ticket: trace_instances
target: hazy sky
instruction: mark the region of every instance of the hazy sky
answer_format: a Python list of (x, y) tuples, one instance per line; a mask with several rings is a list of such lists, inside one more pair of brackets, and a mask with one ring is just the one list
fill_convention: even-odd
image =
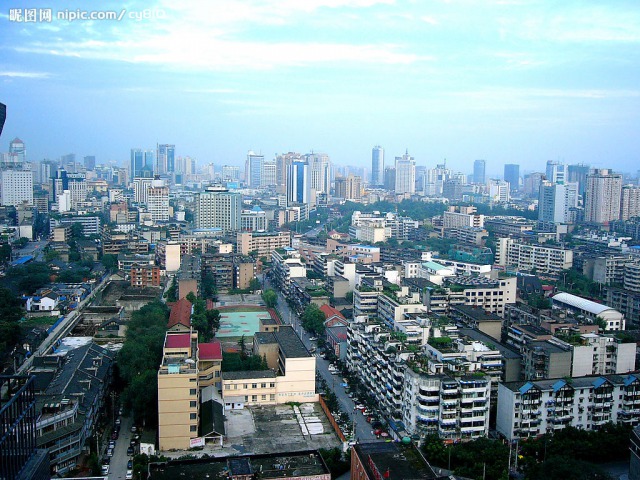
[[(433, 166), (445, 158), (451, 167), (470, 173), (474, 158), (486, 158), (488, 173), (501, 172), (503, 163), (519, 163), (522, 170), (541, 170), (548, 159), (635, 171), (640, 167), (640, 2), (488, 0), (433, 1), (429, 0), (237, 0), (132, 2), (90, 1), (20, 2), (3, 2), (0, 11), (0, 100), (8, 105), (8, 119), (0, 144), (2, 152), (15, 135), (25, 141), (29, 159), (56, 158), (71, 151), (80, 156), (95, 154), (98, 162), (127, 161), (131, 147), (152, 148), (157, 143), (176, 143), (176, 154), (196, 156), (198, 163), (242, 164), (249, 148), (270, 157), (278, 151), (326, 151), (336, 163), (370, 166), (372, 145), (383, 145), (388, 161), (408, 148), (419, 165)], [(122, 20), (63, 20), (55, 17), (63, 10), (116, 11)], [(15, 22), (10, 17), (11, 7), (52, 10), (52, 22)], [(154, 18), (136, 19), (146, 7)]]

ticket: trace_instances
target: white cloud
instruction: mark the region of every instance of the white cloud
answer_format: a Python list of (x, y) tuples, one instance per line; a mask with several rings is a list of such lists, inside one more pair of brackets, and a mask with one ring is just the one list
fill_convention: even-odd
[(17, 78), (30, 78), (35, 79), (48, 78), (52, 75), (50, 73), (42, 72), (32, 72), (10, 71), (0, 71), (0, 77)]

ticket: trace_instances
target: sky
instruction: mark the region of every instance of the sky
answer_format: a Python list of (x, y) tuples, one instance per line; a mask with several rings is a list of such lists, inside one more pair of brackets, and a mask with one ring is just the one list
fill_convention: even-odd
[[(0, 151), (7, 151), (10, 140), (18, 135), (25, 143), (29, 160), (54, 159), (66, 154), (96, 155), (98, 163), (128, 162), (131, 148), (155, 148), (156, 143), (174, 143), (177, 155), (195, 157), (199, 164), (243, 164), (249, 149), (271, 157), (280, 152), (327, 152), (334, 163), (370, 167), (372, 146), (384, 146), (387, 166), (407, 149), (419, 165), (433, 166), (445, 160), (452, 169), (471, 173), (473, 159), (487, 159), (487, 173), (501, 173), (503, 163), (518, 163), (523, 171), (543, 171), (547, 159), (634, 172), (640, 169), (640, 3), (636, 0), (603, 1), (453, 0), (248, 0), (70, 1), (10, 0), (0, 6), (0, 101), (8, 105), (8, 117), (0, 143)], [(120, 20), (67, 19), (79, 10), (100, 15), (113, 10)], [(16, 21), (16, 14), (27, 15), (27, 10), (36, 11), (36, 22)], [(39, 18), (51, 10), (51, 22)]]

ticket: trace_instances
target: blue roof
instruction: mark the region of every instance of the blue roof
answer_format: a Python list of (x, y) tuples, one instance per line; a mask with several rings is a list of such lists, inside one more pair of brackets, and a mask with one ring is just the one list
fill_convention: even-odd
[(522, 386), (519, 390), (521, 394), (523, 394), (529, 391), (534, 385), (533, 383), (529, 382), (528, 382)]
[(34, 257), (30, 255), (25, 256), (19, 258), (11, 263), (11, 266), (16, 266), (25, 264), (32, 260), (33, 260)]
[(564, 380), (558, 380), (557, 382), (553, 384), (552, 389), (553, 387), (554, 392), (556, 392), (566, 385), (566, 381)]
[(593, 386), (596, 388), (600, 387), (602, 385), (608, 381), (603, 377), (598, 377), (600, 378), (595, 379), (593, 383)]

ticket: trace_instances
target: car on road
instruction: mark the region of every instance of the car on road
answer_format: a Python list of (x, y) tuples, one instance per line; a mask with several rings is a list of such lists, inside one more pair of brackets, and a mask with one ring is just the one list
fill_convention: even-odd
[(129, 459), (127, 463), (127, 469), (132, 469), (133, 464), (132, 459)]
[(133, 478), (133, 471), (131, 470), (127, 470), (125, 478), (125, 480), (132, 480)]
[(136, 433), (137, 432), (137, 428), (134, 424), (131, 428), (131, 432), (134, 433)]
[(121, 419), (119, 418), (115, 420), (115, 425), (120, 425), (121, 423)]
[(310, 336), (309, 341), (317, 341), (318, 339), (318, 338), (314, 336), (315, 337), (311, 337)]
[(127, 454), (128, 456), (132, 456), (134, 453), (134, 448), (131, 446), (130, 445), (127, 449)]
[(110, 466), (108, 464), (104, 465), (104, 463), (101, 468), (101, 474), (104, 475), (108, 475), (110, 470)]
[(114, 453), (114, 449), (112, 448), (108, 448), (106, 453), (107, 457), (112, 457)]

